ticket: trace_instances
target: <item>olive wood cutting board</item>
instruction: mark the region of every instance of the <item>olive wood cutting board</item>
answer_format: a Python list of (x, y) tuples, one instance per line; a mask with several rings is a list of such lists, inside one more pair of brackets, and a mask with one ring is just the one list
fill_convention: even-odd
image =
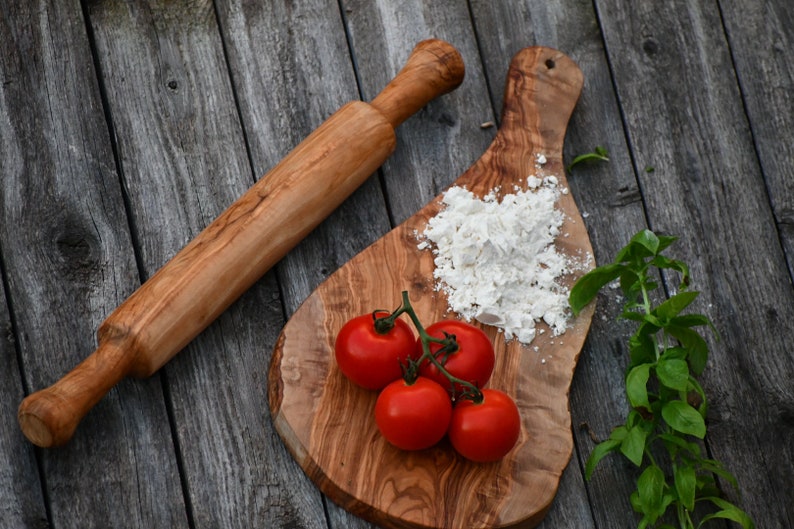
[[(570, 460), (573, 447), (568, 396), (575, 366), (592, 318), (592, 306), (572, 320), (565, 335), (539, 334), (530, 346), (506, 340), (495, 327), (479, 325), (495, 343), (496, 369), (488, 386), (505, 391), (516, 400), (523, 424), (518, 444), (502, 461), (486, 464), (471, 463), (456, 454), (447, 441), (421, 452), (405, 452), (393, 447), (380, 436), (373, 417), (377, 393), (354, 386), (339, 371), (332, 352), (336, 335), (347, 319), (379, 309), (395, 309), (401, 304), (401, 291), (406, 290), (421, 321), (427, 325), (439, 319), (456, 317), (448, 311), (445, 295), (435, 289), (433, 254), (428, 250), (419, 250), (417, 236), (441, 207), (441, 195), (335, 272), (308, 297), (286, 324), (275, 348), (269, 375), (270, 410), (278, 433), (304, 471), (330, 499), (356, 515), (388, 528), (498, 528), (533, 527), (541, 521), (556, 494), (561, 475)], [(522, 50), (512, 60), (507, 79), (501, 126), (491, 145), (476, 163), (454, 182), (482, 197), (497, 186), (508, 192), (524, 183), (528, 175), (554, 175), (567, 190), (562, 151), (567, 124), (584, 83), (581, 71), (571, 59), (554, 49), (535, 47)], [(557, 243), (558, 251), (580, 259), (592, 258), (592, 248), (584, 225), (571, 193), (561, 195), (557, 205), (566, 215)], [(591, 265), (562, 279), (568, 286)], [(536, 156), (542, 154), (548, 160), (541, 167)]]

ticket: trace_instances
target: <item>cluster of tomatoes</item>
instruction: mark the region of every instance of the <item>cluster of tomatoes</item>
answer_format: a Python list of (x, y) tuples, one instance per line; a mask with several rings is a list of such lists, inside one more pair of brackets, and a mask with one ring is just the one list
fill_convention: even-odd
[[(335, 357), (340, 370), (352, 382), (368, 390), (380, 391), (375, 406), (375, 420), (381, 434), (393, 445), (404, 450), (421, 450), (431, 447), (447, 436), (454, 449), (464, 457), (475, 462), (489, 462), (501, 459), (513, 448), (520, 434), (520, 416), (515, 402), (504, 392), (494, 389), (481, 389), (491, 377), (495, 361), (493, 346), (485, 333), (477, 327), (458, 320), (441, 320), (424, 329), (403, 292), (403, 305), (394, 312), (379, 311), (350, 319), (340, 331), (335, 341)], [(419, 333), (417, 338), (407, 322), (397, 317), (404, 313), (408, 315)]]

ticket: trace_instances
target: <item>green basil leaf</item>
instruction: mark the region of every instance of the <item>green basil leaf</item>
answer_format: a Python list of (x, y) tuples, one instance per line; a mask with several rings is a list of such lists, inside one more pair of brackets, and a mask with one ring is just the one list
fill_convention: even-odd
[(698, 458), (700, 458), (702, 451), (700, 445), (696, 443), (687, 441), (686, 439), (674, 434), (659, 434), (659, 439), (663, 441), (668, 451), (672, 454), (675, 454), (679, 451), (676, 449), (681, 449)]
[(670, 269), (678, 272), (681, 276), (681, 280), (678, 288), (685, 288), (689, 282), (689, 268), (683, 261), (672, 259), (661, 255), (657, 255), (651, 260), (650, 264), (660, 269)]
[(628, 428), (624, 425), (616, 427), (611, 431), (609, 438), (610, 439), (618, 441), (622, 441), (627, 436)]
[(659, 253), (660, 243), (660, 238), (652, 231), (647, 229), (639, 232), (632, 238), (629, 244), (631, 245), (644, 247), (649, 253), (651, 255), (656, 255)]
[(659, 242), (657, 253), (660, 253), (679, 239), (675, 236), (657, 235)]
[(654, 256), (653, 252), (643, 243), (632, 240), (632, 241), (617, 254), (615, 262), (626, 263), (630, 263), (634, 268), (638, 268), (644, 266), (645, 260)]
[(694, 406), (696, 405), (699, 412), (704, 418), (707, 413), (708, 405), (707, 398), (703, 389), (695, 377), (690, 376), (688, 382), (687, 390), (689, 393), (687, 401)]
[(688, 354), (687, 350), (681, 347), (670, 347), (665, 349), (660, 359), (668, 359), (666, 360), (675, 359), (686, 360)]
[(720, 496), (722, 493), (722, 489), (716, 485), (716, 480), (713, 474), (698, 474), (697, 478), (698, 482), (697, 487), (698, 495), (698, 499), (710, 496)]
[(593, 152), (581, 154), (575, 157), (566, 168), (570, 173), (574, 167), (581, 163), (591, 161), (602, 161), (607, 162), (609, 161), (608, 154), (605, 148), (597, 146)]
[(699, 292), (693, 291), (686, 291), (677, 294), (671, 297), (654, 309), (652, 312), (659, 320), (667, 321), (676, 316), (695, 300), (699, 294)]
[[(634, 490), (630, 495), (630, 502), (635, 512), (639, 513), (643, 513), (643, 507), (641, 504), (638, 491)], [(647, 521), (646, 524), (647, 527)], [(638, 528), (639, 529), (639, 525)]]
[(646, 315), (634, 310), (629, 310), (625, 309), (627, 310), (623, 310), (620, 316), (621, 318), (632, 321), (641, 322), (645, 321), (645, 316)]
[(701, 439), (705, 437), (706, 431), (705, 421), (700, 413), (694, 408), (687, 403), (680, 400), (674, 400), (664, 404), (661, 411), (662, 416), (669, 426), (675, 430), (682, 433), (694, 436)]
[(647, 431), (640, 427), (635, 427), (628, 430), (626, 437), (622, 441), (620, 448), (621, 453), (625, 456), (638, 467), (642, 464), (643, 456), (645, 451), (646, 439), (648, 434)]
[(651, 281), (649, 280), (645, 285), (646, 290), (651, 291), (657, 289), (659, 285), (656, 281)]
[(684, 348), (688, 349), (688, 359), (691, 370), (697, 376), (701, 375), (705, 368), (708, 357), (708, 346), (705, 340), (695, 331), (687, 327), (682, 327), (674, 325), (668, 325), (665, 330), (680, 342)]
[(722, 510), (704, 516), (699, 523), (698, 528), (708, 521), (714, 519), (724, 519), (733, 521), (740, 524), (745, 529), (754, 529), (754, 523), (747, 513), (731, 503), (719, 497), (714, 496), (705, 498)]
[(627, 267), (619, 278), (620, 288), (624, 295), (630, 303), (638, 299), (640, 292), (640, 287), (639, 278), (636, 272)]
[(695, 469), (692, 466), (687, 465), (676, 467), (674, 473), (674, 482), (676, 491), (679, 499), (686, 509), (690, 511), (694, 510), (695, 503), (696, 483), (697, 482)]
[(656, 374), (660, 382), (665, 386), (672, 389), (682, 391), (686, 391), (689, 383), (689, 366), (685, 360), (662, 357), (659, 361), (656, 367)]
[(651, 313), (652, 314), (646, 314), (644, 318), (645, 324), (643, 324), (644, 330), (643, 328), (643, 332), (647, 332), (651, 329), (656, 329), (649, 332), (653, 333), (665, 326), (664, 322), (661, 321), (655, 314)]
[(625, 267), (619, 264), (609, 264), (594, 269), (583, 276), (573, 285), (569, 294), (569, 304), (574, 314), (578, 314), (597, 294), (600, 289), (610, 282), (618, 278)]
[(709, 326), (714, 331), (716, 330), (711, 321), (707, 316), (700, 314), (688, 314), (686, 315), (680, 315), (670, 319), (668, 323), (681, 327)]
[(703, 469), (715, 474), (731, 484), (731, 486), (738, 490), (738, 481), (732, 473), (725, 469), (723, 465), (719, 461), (712, 459), (704, 459), (700, 461)]
[(643, 407), (650, 410), (650, 404), (648, 400), (647, 385), (651, 364), (639, 364), (630, 370), (626, 377), (626, 390), (629, 401), (634, 408)]
[(637, 481), (637, 489), (639, 496), (639, 503), (642, 508), (642, 512), (650, 518), (651, 525), (663, 514), (665, 509), (664, 500), (665, 477), (661, 468), (655, 465), (650, 465), (642, 472)]
[(642, 415), (636, 409), (631, 409), (628, 414), (625, 425), (627, 429), (627, 436), (629, 430), (637, 426), (643, 425), (644, 421)]
[(588, 458), (585, 467), (585, 478), (589, 481), (595, 468), (600, 461), (602, 459), (611, 452), (617, 450), (620, 446), (621, 442), (614, 439), (608, 439), (596, 445)]
[(642, 324), (639, 327), (636, 332), (636, 334), (640, 334), (651, 335), (656, 334), (661, 328), (658, 324), (653, 322), (653, 318), (644, 315)]
[(632, 366), (641, 364), (654, 362), (656, 358), (656, 347), (655, 343), (648, 334), (636, 334), (629, 338), (629, 351)]

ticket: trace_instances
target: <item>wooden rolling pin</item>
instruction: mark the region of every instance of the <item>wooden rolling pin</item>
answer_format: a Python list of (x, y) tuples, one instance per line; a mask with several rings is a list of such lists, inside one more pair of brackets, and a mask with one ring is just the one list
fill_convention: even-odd
[(439, 39), (419, 42), (401, 71), (370, 104), (359, 101), (348, 103), (335, 113), (130, 296), (98, 328), (98, 348), (58, 382), (23, 399), (17, 415), (22, 431), (32, 443), (45, 448), (68, 442), (81, 419), (113, 386), (126, 376), (149, 377), (175, 355), (337, 207), (383, 163), (396, 147), (394, 128), (434, 98), (457, 87), (463, 81), (464, 65), (457, 49)]

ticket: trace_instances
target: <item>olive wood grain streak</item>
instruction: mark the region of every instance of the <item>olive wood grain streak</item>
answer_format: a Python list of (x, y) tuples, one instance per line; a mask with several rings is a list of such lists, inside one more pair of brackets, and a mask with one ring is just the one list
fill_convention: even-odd
[[(274, 350), (269, 377), (270, 410), (277, 430), (304, 471), (332, 500), (348, 510), (385, 528), (436, 529), (482, 529), (535, 527), (547, 512), (573, 450), (568, 394), (577, 360), (592, 319), (592, 306), (571, 321), (567, 333), (554, 338), (545, 326), (530, 348), (515, 341), (507, 342), (495, 328), (480, 325), (493, 341), (497, 360), (490, 386), (508, 392), (516, 401), (522, 417), (522, 432), (516, 447), (502, 461), (483, 465), (465, 461), (445, 443), (424, 451), (404, 452), (394, 448), (380, 436), (372, 416), (377, 395), (352, 385), (340, 372), (334, 360), (333, 344), (337, 333), (349, 318), (380, 308), (396, 308), (401, 302), (401, 291), (407, 290), (420, 321), (427, 323), (450, 317), (444, 293), (435, 291), (433, 253), (417, 249), (417, 234), (441, 208), (441, 195), (335, 272), (309, 296), (286, 324)], [(568, 188), (561, 156), (566, 127), (582, 88), (583, 76), (576, 64), (558, 50), (536, 47), (522, 50), (514, 57), (507, 78), (501, 127), (492, 143), (480, 159), (453, 183), (481, 196), (498, 187), (504, 194), (526, 185), (527, 175), (556, 176), (561, 186)], [(591, 265), (592, 250), (586, 229), (572, 196), (563, 192), (557, 204), (565, 218), (557, 244), (558, 250), (583, 264), (562, 281), (568, 286)], [(548, 160), (542, 166), (536, 162), (540, 153)]]
[(176, 354), (315, 227), (372, 174), (394, 150), (396, 143), (394, 128), (434, 98), (459, 86), (465, 72), (461, 57), (451, 45), (435, 39), (419, 43), (400, 72), (371, 103), (350, 102), (334, 114), (128, 298), (99, 326), (97, 350), (54, 385), (29, 396), (21, 403), (17, 416), (24, 434), (33, 443), (44, 448), (62, 444), (70, 438), (80, 420), (117, 382), (128, 375), (143, 377), (151, 375)]

